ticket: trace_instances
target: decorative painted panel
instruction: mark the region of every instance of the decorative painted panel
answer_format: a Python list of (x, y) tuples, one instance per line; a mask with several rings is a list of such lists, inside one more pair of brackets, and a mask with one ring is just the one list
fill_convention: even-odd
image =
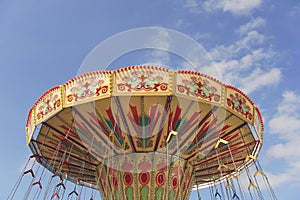
[(42, 96), (40, 98), (35, 105), (35, 116), (36, 124), (38, 124), (47, 119), (48, 117), (53, 116), (53, 114), (58, 112), (62, 107), (62, 105), (61, 92), (62, 94), (61, 87), (59, 86), (53, 88), (48, 91)]
[(115, 71), (115, 82), (116, 80), (115, 89), (115, 95), (138, 95), (165, 94), (170, 92), (170, 73), (172, 72), (165, 68), (156, 67), (152, 66), (132, 66), (120, 69)]
[[(130, 199), (130, 200), (139, 199), (143, 200), (154, 199), (177, 199), (178, 195), (185, 198), (191, 189), (191, 183), (193, 169), (191, 165), (182, 160), (170, 155), (157, 154), (151, 153), (141, 153), (139, 154), (118, 156), (118, 159), (112, 159), (113, 165), (100, 165), (98, 168), (98, 172), (100, 176), (99, 187), (101, 191), (107, 191), (111, 191), (112, 196), (109, 198), (107, 192), (105, 192), (106, 199)], [(109, 179), (110, 184), (107, 183)]]
[(253, 102), (243, 93), (234, 87), (228, 86), (226, 88), (226, 104), (227, 108), (235, 113), (239, 116), (241, 117), (249, 123), (253, 124), (253, 108), (254, 110)]
[(253, 127), (254, 125), (255, 130), (260, 138), (259, 138), (262, 142), (263, 138), (264, 130), (263, 121), (260, 113), (257, 107), (255, 107), (254, 112), (254, 122)]
[(165, 119), (167, 112), (164, 107), (167, 101), (167, 97), (156, 97), (154, 102), (152, 97), (147, 96), (143, 97), (134, 96), (132, 97), (120, 96), (112, 101), (111, 113), (112, 121), (114, 117), (114, 119), (118, 128), (128, 136), (133, 142), (133, 147), (137, 152), (154, 151), (157, 138), (159, 134), (166, 124)]
[(222, 94), (223, 84), (216, 80), (208, 76), (204, 75), (200, 73), (187, 71), (179, 71), (176, 73), (176, 77), (175, 90), (176, 94), (184, 95), (202, 100), (207, 101), (214, 103), (221, 104), (221, 98)]
[(34, 109), (32, 108), (29, 112), (27, 121), (26, 126), (26, 141), (27, 145), (28, 145), (30, 141), (35, 130), (35, 120)]
[(111, 72), (109, 71), (96, 71), (98, 72), (93, 72), (81, 75), (71, 80), (64, 84), (65, 91), (64, 92), (65, 106), (70, 106), (85, 102), (94, 101), (94, 100), (104, 98), (110, 96), (111, 92)]

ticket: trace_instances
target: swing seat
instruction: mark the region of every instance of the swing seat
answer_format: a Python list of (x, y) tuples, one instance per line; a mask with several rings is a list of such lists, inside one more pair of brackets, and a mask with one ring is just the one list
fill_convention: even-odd
[(75, 189), (71, 192), (70, 192), (68, 196), (69, 196), (73, 194), (76, 194), (74, 195), (78, 196), (78, 194), (76, 190)]
[(36, 182), (35, 182), (32, 184), (33, 186), (38, 184), (41, 190), (42, 188), (42, 186), (40, 180)]
[(60, 198), (58, 193), (57, 192), (53, 194), (51, 198), (52, 199), (54, 199), (56, 197), (59, 199)]
[(40, 155), (36, 154), (34, 154), (30, 156), (30, 160), (31, 158), (35, 158), (39, 161), (37, 162), (41, 162)]
[(215, 195), (216, 198), (217, 196), (221, 198), (222, 200), (221, 194), (220, 196), (219, 192), (216, 192)]
[(240, 199), (235, 192), (233, 196), (232, 195), (232, 200), (236, 199), (239, 200), (240, 200)]
[(35, 178), (35, 177), (34, 173), (32, 169), (30, 169), (28, 170), (23, 173), (24, 175), (30, 172), (33, 178)]
[(63, 182), (61, 181), (60, 183), (55, 186), (57, 187), (62, 186), (65, 191), (66, 188)]

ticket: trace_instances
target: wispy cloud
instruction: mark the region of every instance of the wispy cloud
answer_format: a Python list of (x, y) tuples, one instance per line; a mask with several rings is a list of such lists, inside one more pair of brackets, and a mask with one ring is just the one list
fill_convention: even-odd
[(203, 9), (201, 5), (201, 3), (200, 3), (196, 0), (185, 0), (185, 2), (184, 7), (188, 9), (189, 11), (190, 12), (196, 14), (197, 14), (201, 13)]
[[(174, 55), (171, 60), (169, 51), (181, 49), (180, 54), (187, 61), (180, 61), (179, 65), (181, 69), (193, 70), (197, 70), (210, 75), (230, 85), (236, 86), (248, 94), (252, 93), (262, 88), (270, 86), (277, 85), (281, 80), (282, 75), (281, 68), (277, 66), (275, 61), (279, 54), (273, 50), (267, 42), (268, 37), (261, 33), (259, 29), (265, 26), (266, 21), (262, 17), (257, 17), (242, 25), (233, 30), (237, 39), (230, 44), (225, 45), (221, 44), (209, 49), (206, 53), (205, 49), (198, 47), (194, 50), (192, 47), (186, 48), (187, 44), (185, 42), (176, 40), (177, 36), (171, 35), (169, 31), (162, 30), (155, 35), (155, 37), (151, 38), (151, 42), (156, 44), (167, 51), (152, 51), (143, 62), (146, 63), (150, 63), (163, 64), (167, 66), (176, 66), (177, 64), (174, 65)], [(194, 37), (196, 39), (212, 37), (211, 34), (201, 34), (197, 32)], [(194, 66), (198, 66), (199, 68), (193, 68), (191, 64)]]
[(300, 110), (300, 95), (292, 91), (287, 91), (283, 93), (283, 98), (277, 107), (277, 111), (269, 121), (268, 125), (271, 133), (277, 136), (281, 141), (272, 146), (268, 150), (268, 154), (270, 158), (277, 159), (283, 159), (287, 164), (284, 169), (284, 170), (279, 173), (275, 174), (269, 173), (272, 180), (273, 186), (279, 186), (286, 183), (300, 184), (300, 179), (299, 175), (300, 167), (300, 153), (299, 149), (300, 137), (300, 118), (299, 114)]
[(261, 18), (262, 17), (258, 17), (254, 19), (247, 23), (243, 25), (238, 28), (237, 33), (241, 35), (247, 34), (248, 32), (259, 28), (263, 26), (265, 26), (266, 22), (265, 19)]
[(261, 6), (262, 2), (262, 0), (250, 0), (252, 1), (246, 0), (207, 0), (201, 3), (195, 0), (186, 0), (185, 3), (185, 7), (189, 9), (190, 12), (195, 13), (201, 13), (202, 10), (205, 10), (211, 12), (218, 10), (222, 10), (224, 12), (229, 12), (235, 15), (246, 15), (250, 14), (253, 10)]
[(207, 39), (211, 38), (212, 34), (211, 36), (211, 33), (204, 33), (196, 32), (196, 33), (191, 35), (192, 38), (196, 40)]
[(237, 15), (246, 15), (250, 13), (253, 9), (257, 8), (261, 5), (262, 1), (263, 0), (250, 0), (252, 1), (246, 0), (207, 0), (209, 1), (205, 1), (204, 6), (206, 9), (207, 10), (212, 11), (220, 9), (224, 10), (222, 11), (225, 12), (230, 12)]
[[(142, 64), (149, 64), (160, 65), (171, 68), (176, 69), (180, 66), (180, 70), (185, 69), (189, 70), (198, 71), (199, 70), (197, 66), (203, 66), (207, 65), (212, 62), (209, 55), (201, 45), (194, 39), (187, 35), (183, 34), (179, 32), (166, 29), (159, 29), (146, 41), (150, 44), (146, 46), (154, 46), (156, 47), (149, 52), (149, 50), (142, 59)], [(209, 37), (209, 35), (197, 35), (197, 37)], [(182, 66), (182, 62), (187, 62)]]
[(241, 79), (239, 79), (240, 84), (243, 91), (248, 94), (253, 92), (264, 87), (276, 84), (280, 81), (281, 77), (281, 70), (278, 68), (273, 68), (269, 70), (263, 70), (259, 68), (256, 68), (253, 72), (246, 77), (244, 77)]
[(178, 19), (175, 25), (175, 28), (178, 29), (183, 28), (181, 27), (185, 24), (183, 19), (179, 19), (179, 21)]
[(161, 64), (159, 65), (164, 65), (168, 66), (170, 63), (170, 54), (167, 52), (170, 48), (171, 42), (169, 34), (169, 32), (163, 29), (157, 29), (156, 34), (154, 34), (152, 38), (151, 36), (148, 40), (149, 44), (149, 46), (155, 46), (160, 48), (158, 49), (154, 49), (145, 55), (145, 57), (143, 61), (144, 62), (143, 65), (156, 65)]
[(203, 71), (213, 76), (217, 76), (215, 68), (217, 72), (222, 75), (222, 80), (226, 83), (240, 88), (248, 94), (267, 86), (275, 85), (280, 82), (282, 74), (280, 67), (274, 67), (276, 63), (272, 61), (279, 55), (266, 43), (266, 36), (258, 31), (259, 28), (265, 25), (265, 19), (258, 17), (245, 24), (240, 26), (235, 32), (237, 35), (237, 40), (228, 45), (218, 45), (210, 50), (209, 53), (212, 58), (215, 62), (214, 64), (203, 68)]

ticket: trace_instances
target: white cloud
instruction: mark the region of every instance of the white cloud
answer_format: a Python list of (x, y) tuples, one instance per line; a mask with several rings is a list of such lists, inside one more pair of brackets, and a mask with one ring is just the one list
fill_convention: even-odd
[(259, 17), (241, 26), (236, 30), (237, 40), (228, 45), (218, 45), (209, 51), (210, 56), (216, 63), (201, 68), (203, 72), (218, 78), (220, 73), (222, 76), (221, 80), (227, 84), (235, 86), (241, 89), (248, 94), (264, 87), (279, 84), (282, 75), (280, 67), (274, 67), (273, 59), (274, 60), (278, 54), (271, 49), (266, 43), (265, 36), (255, 29), (264, 25), (265, 21), (263, 18)]
[(275, 52), (271, 51), (267, 51), (261, 48), (258, 49), (252, 50), (253, 51), (248, 54), (243, 56), (240, 60), (240, 67), (247, 69), (248, 68), (254, 65), (254, 63), (258, 63), (256, 64), (263, 62), (264, 60), (268, 60), (275, 56), (276, 55)]
[(257, 29), (263, 26), (265, 26), (266, 22), (265, 19), (261, 18), (262, 17), (258, 17), (254, 19), (253, 19), (249, 22), (244, 25), (240, 26), (238, 30), (237, 31), (238, 34), (243, 35), (249, 32), (250, 31)]
[(185, 2), (184, 7), (188, 9), (189, 11), (190, 12), (196, 14), (202, 13), (200, 12), (203, 10), (201, 6), (198, 2), (197, 0), (185, 0)]
[[(271, 130), (271, 132), (276, 134), (282, 138), (282, 139), (293, 138), (297, 132), (298, 131), (300, 130), (300, 119), (294, 116), (284, 113), (275, 117), (271, 119), (269, 123)], [(284, 126), (283, 124), (284, 121)]]
[(297, 93), (291, 91), (283, 92), (283, 99), (277, 107), (277, 111), (271, 119), (270, 119), (268, 124), (270, 129), (270, 132), (280, 138), (280, 142), (277, 143), (270, 147), (267, 152), (270, 158), (277, 159), (283, 159), (287, 163), (284, 169), (281, 173), (275, 174), (269, 173), (271, 178), (274, 185), (279, 186), (289, 182), (293, 182), (295, 184), (300, 184), (300, 179), (299, 175), (300, 167), (300, 153), (299, 149), (300, 139), (300, 118), (299, 114), (300, 108), (300, 95), (296, 94)]
[[(299, 137), (298, 139), (297, 137), (296, 142), (291, 142), (291, 141), (285, 144), (281, 143), (276, 144), (271, 147), (268, 152), (268, 154), (274, 158), (278, 159), (283, 158), (299, 157), (300, 155), (299, 151), (297, 151), (298, 147), (296, 144), (299, 144)], [(294, 163), (289, 163), (292, 164)], [(297, 146), (294, 146), (295, 145)]]
[[(271, 133), (275, 134), (284, 139), (296, 139), (294, 140), (300, 139), (300, 134), (299, 136), (300, 128), (300, 117), (298, 113), (300, 110), (300, 96), (295, 93), (291, 91), (290, 91), (283, 93), (283, 99), (280, 103), (277, 108), (277, 112), (269, 122), (270, 129)], [(279, 149), (279, 146), (275, 147)], [(284, 126), (282, 125), (284, 122)], [(300, 152), (299, 150), (299, 154), (300, 156)]]
[(236, 43), (227, 46), (221, 45), (217, 46), (214, 48), (209, 51), (211, 52), (209, 52), (212, 58), (217, 61), (222, 61), (227, 60), (233, 57), (237, 54), (240, 48), (235, 44)]
[(278, 109), (278, 113), (284, 113), (297, 115), (296, 110), (299, 109), (300, 105), (300, 101), (299, 96), (297, 96), (294, 92), (288, 91), (283, 94), (284, 100), (279, 106)]
[[(215, 48), (211, 49), (209, 53), (214, 60), (227, 60), (232, 58), (237, 57), (245, 56), (253, 54), (251, 57), (257, 59), (255, 60), (260, 60), (264, 57), (269, 58), (274, 55), (274, 52), (265, 50), (265, 49), (260, 48), (256, 49), (255, 48), (260, 46), (261, 45), (265, 42), (265, 35), (261, 34), (255, 30), (252, 30), (249, 32), (244, 36), (240, 38), (232, 44), (231, 44), (227, 46), (221, 45), (215, 47)], [(240, 51), (245, 50), (243, 49), (249, 50), (248, 54), (241, 55)], [(248, 58), (244, 58), (244, 63), (246, 60)]]
[(283, 173), (275, 175), (271, 173), (266, 173), (271, 182), (272, 186), (273, 187), (277, 187), (282, 186), (288, 182), (292, 181), (296, 181), (297, 179), (299, 180), (299, 178), (296, 177), (298, 176), (293, 176), (291, 172), (285, 172), (287, 173)]
[(221, 10), (223, 10), (223, 12), (228, 12), (232, 13), (236, 15), (248, 15), (252, 10), (257, 8), (262, 4), (262, 0), (250, 0), (252, 1), (246, 0), (208, 0), (203, 3), (202, 4), (203, 8), (208, 11)]
[(233, 13), (236, 14), (244, 14), (248, 13), (252, 10), (260, 6), (262, 2), (262, 0), (250, 0), (252, 1), (246, 0), (226, 0), (222, 1), (222, 8), (224, 11), (228, 11)]
[(258, 68), (254, 70), (250, 75), (239, 80), (241, 87), (242, 91), (243, 91), (248, 94), (253, 92), (257, 90), (266, 86), (276, 84), (280, 81), (281, 75), (281, 70), (278, 68), (272, 68), (272, 69), (268, 71), (264, 71), (259, 68)]
[(196, 40), (205, 39), (211, 38), (211, 33), (204, 33), (196, 32), (195, 34), (191, 35), (192, 38)]
[[(269, 70), (263, 70), (260, 68), (256, 68), (252, 71), (244, 73), (241, 70), (241, 65), (240, 60), (232, 60), (228, 61), (223, 61), (216, 63), (215, 67), (222, 76), (222, 81), (227, 84), (235, 86), (239, 88), (247, 94), (249, 94), (267, 86), (276, 85), (281, 79), (281, 72), (280, 68), (272, 68)], [(216, 76), (215, 71), (213, 66), (204, 67), (203, 71), (208, 74), (215, 77)]]
[(149, 54), (144, 62), (150, 64), (161, 64), (168, 65), (170, 61), (170, 57), (168, 52), (165, 52), (170, 49), (171, 42), (170, 39), (169, 32), (165, 30), (161, 29), (163, 30), (159, 30), (152, 38), (151, 37), (149, 43), (151, 44), (155, 44), (155, 46), (160, 47), (161, 50), (157, 49), (152, 50), (150, 54)]
[(264, 43), (265, 39), (264, 35), (261, 34), (255, 30), (251, 30), (253, 31), (248, 32), (246, 36), (242, 39), (237, 42), (237, 44), (239, 47), (240, 48), (249, 48), (253, 45), (260, 45)]
[(199, 5), (197, 1), (198, 0), (186, 0), (185, 3), (184, 7), (190, 8), (197, 7)]
[[(242, 25), (235, 30), (232, 30), (237, 34), (237, 39), (232, 44), (224, 45), (218, 45), (207, 52), (204, 49), (200, 51), (190, 48), (185, 48), (186, 44), (182, 45), (170, 39), (177, 37), (173, 37), (166, 31), (162, 31), (153, 38), (152, 39), (155, 43), (167, 50), (181, 48), (181, 56), (183, 56), (182, 52), (184, 52), (184, 58), (189, 62), (183, 62), (179, 64), (180, 68), (183, 68), (191, 70), (192, 68), (191, 63), (199, 67), (193, 70), (199, 70), (220, 80), (226, 84), (234, 86), (241, 89), (248, 94), (252, 93), (262, 88), (275, 85), (279, 83), (282, 75), (280, 67), (274, 67), (275, 63), (272, 61), (277, 57), (278, 53), (273, 51), (266, 43), (266, 37), (256, 29), (263, 26), (265, 23), (265, 19), (258, 17)], [(145, 60), (146, 63), (161, 63), (168, 66), (171, 61), (169, 53), (162, 51), (154, 51), (148, 56), (152, 59)], [(211, 37), (211, 34), (204, 34), (196, 33), (195, 36), (198, 39), (202, 37)], [(194, 5), (191, 1), (190, 6)]]
[(183, 19), (179, 19), (179, 21), (178, 19), (175, 25), (176, 30), (177, 29), (182, 28), (182, 27), (184, 23)]

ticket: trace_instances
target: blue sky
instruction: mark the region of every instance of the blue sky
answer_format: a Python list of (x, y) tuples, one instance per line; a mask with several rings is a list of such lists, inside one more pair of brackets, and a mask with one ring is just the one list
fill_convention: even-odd
[[(215, 62), (216, 66), (221, 73), (225, 83), (234, 85), (247, 93), (254, 102), (260, 107), (265, 123), (265, 137), (264, 146), (259, 158), (263, 167), (268, 174), (279, 199), (295, 199), (300, 187), (300, 151), (298, 147), (300, 140), (300, 91), (299, 87), (300, 39), (300, 2), (292, 0), (282, 1), (260, 0), (209, 0), (204, 2), (195, 0), (153, 1), (129, 1), (125, 2), (109, 1), (61, 1), (55, 0), (49, 1), (27, 0), (29, 1), (1, 0), (0, 5), (0, 84), (2, 89), (0, 101), (1, 152), (0, 179), (0, 199), (5, 199), (20, 173), (20, 169), (30, 153), (29, 148), (25, 144), (25, 125), (27, 113), (32, 105), (41, 94), (52, 87), (63, 83), (76, 75), (80, 65), (89, 52), (102, 41), (113, 35), (133, 28), (155, 26), (173, 29), (188, 35), (203, 45)], [(210, 74), (210, 68), (206, 67), (202, 71)], [(132, 60), (132, 64), (139, 64)]]

